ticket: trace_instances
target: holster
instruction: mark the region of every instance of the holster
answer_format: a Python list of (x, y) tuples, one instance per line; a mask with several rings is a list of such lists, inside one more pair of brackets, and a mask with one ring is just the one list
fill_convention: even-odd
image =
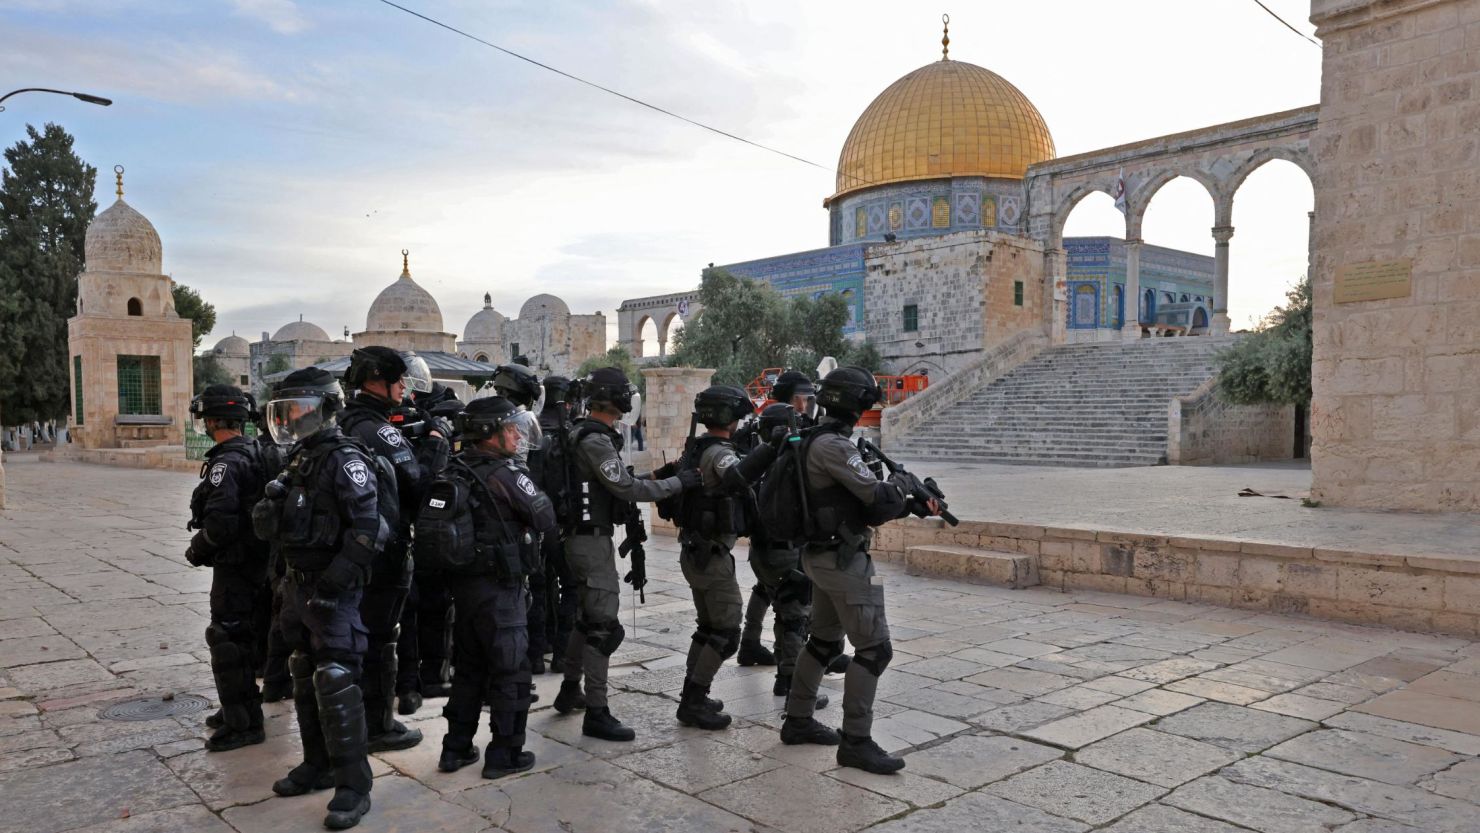
[(871, 531), (866, 528), (862, 533), (855, 533), (845, 525), (840, 525), (837, 531), (837, 537), (840, 542), (836, 557), (836, 566), (839, 571), (846, 571), (858, 556), (868, 557), (868, 548), (871, 542)]

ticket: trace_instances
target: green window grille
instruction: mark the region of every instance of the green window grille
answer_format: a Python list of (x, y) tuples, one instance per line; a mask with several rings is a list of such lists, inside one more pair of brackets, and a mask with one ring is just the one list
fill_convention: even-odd
[(918, 306), (913, 304), (903, 306), (903, 330), (907, 332), (913, 332), (918, 331)]
[(160, 415), (162, 411), (160, 358), (156, 356), (133, 356), (119, 355), (117, 359), (118, 379), (119, 413), (123, 415)]
[(520, 344), (516, 342), (511, 344), (511, 357), (520, 355)]
[(1014, 306), (1023, 306), (1024, 302), (1024, 282), (1019, 280), (1020, 281), (1014, 281)]
[(82, 356), (73, 356), (74, 401), (75, 411), (75, 425), (84, 425), (83, 377), (82, 372)]

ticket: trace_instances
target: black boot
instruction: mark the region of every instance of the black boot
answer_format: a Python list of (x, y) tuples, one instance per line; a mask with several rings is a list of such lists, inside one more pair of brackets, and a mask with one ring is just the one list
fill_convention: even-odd
[(369, 752), (381, 752), (401, 750), (414, 747), (423, 740), (423, 733), (418, 729), (408, 728), (399, 721), (392, 720), (390, 729), (369, 738)]
[(285, 797), (291, 797), (303, 795), (311, 791), (317, 791), (332, 788), (334, 784), (333, 772), (329, 770), (319, 770), (309, 764), (305, 763), (297, 766), (284, 777), (274, 782), (272, 789), (275, 794)]
[(332, 830), (342, 830), (354, 827), (371, 808), (371, 800), (368, 793), (362, 794), (349, 787), (341, 787), (336, 790), (335, 795), (328, 805), (328, 812), (324, 821), (325, 827)]
[(465, 766), (475, 763), (479, 760), (479, 749), (469, 741), (460, 741), (450, 744), (451, 738), (444, 738), (444, 747), (438, 762), (438, 770), (447, 773), (455, 772)]
[(563, 652), (559, 651), (554, 651), (548, 664), (549, 673), (556, 674), (563, 674), (565, 669), (565, 658)]
[(302, 795), (310, 791), (326, 789), (334, 786), (333, 771), (326, 745), (313, 678), (315, 667), (313, 661), (303, 652), (294, 652), (288, 662), (292, 676), (294, 703), (303, 746), (304, 762), (295, 768), (285, 777), (275, 782), (272, 787), (274, 793), (286, 797)]
[(846, 672), (850, 664), (852, 659), (851, 655), (845, 654), (840, 654), (829, 663), (826, 669), (826, 673), (833, 674), (842, 674)]
[(707, 695), (708, 687), (686, 679), (676, 715), (678, 721), (685, 726), (692, 726), (707, 730), (717, 730), (727, 728), (731, 722), (731, 716), (718, 710), (710, 710)]
[(450, 682), (434, 682), (430, 683), (424, 682), (422, 684), (421, 694), (424, 699), (442, 698), (449, 697), (451, 690), (451, 686)]
[[(773, 696), (782, 697), (788, 696), (791, 686), (792, 676), (777, 674), (775, 682), (773, 685)], [(829, 698), (826, 694), (818, 693), (814, 699), (814, 709), (819, 710), (825, 708), (830, 702)]]
[(810, 717), (795, 717), (787, 715), (784, 720), (780, 734), (782, 742), (787, 745), (810, 744), (833, 746), (839, 744), (840, 737), (838, 732)]
[(616, 742), (627, 742), (635, 739), (635, 731), (621, 723), (618, 719), (613, 716), (607, 707), (587, 709), (583, 722), (582, 731), (583, 735)]
[(856, 768), (878, 774), (893, 774), (904, 768), (905, 764), (904, 758), (887, 754), (868, 736), (854, 736), (839, 732), (840, 743), (836, 759), (839, 766)]
[(204, 723), (207, 728), (213, 729), (217, 729), (225, 725), (225, 720), (223, 714), (223, 710), (218, 708), (216, 711), (209, 715), (204, 719)]
[(534, 753), (517, 747), (495, 747), (491, 743), (487, 750), (481, 776), (486, 779), (495, 779), (530, 770), (535, 765), (536, 757)]
[(563, 715), (586, 709), (586, 700), (579, 681), (564, 680), (553, 704), (556, 711)]
[(398, 695), (398, 714), (405, 716), (414, 715), (420, 709), (423, 704), (423, 697), (420, 692), (412, 690), (403, 692)]
[(270, 703), (287, 699), (292, 696), (291, 678), (279, 679), (275, 677), (264, 680), (262, 691), (263, 702)]
[(546, 665), (543, 654), (530, 654), (530, 671), (532, 675), (543, 675), (546, 671)]
[(256, 706), (255, 717), (250, 717), (247, 726), (239, 728), (228, 724), (215, 730), (205, 743), (206, 749), (211, 752), (223, 752), (265, 742), (265, 733), (263, 728), (260, 706)]
[(776, 659), (772, 651), (757, 640), (753, 641), (742, 641), (737, 655), (737, 664), (741, 666), (776, 666)]

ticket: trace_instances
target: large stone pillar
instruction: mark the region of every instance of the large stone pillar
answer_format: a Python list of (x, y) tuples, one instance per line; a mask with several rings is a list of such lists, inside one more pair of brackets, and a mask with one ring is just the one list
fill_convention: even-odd
[(649, 461), (654, 468), (675, 460), (682, 454), (689, 430), (694, 398), (701, 391), (708, 387), (715, 369), (655, 367), (642, 369), (645, 385), (643, 413), (646, 427), (644, 432), (645, 444), (650, 454)]
[(1139, 313), (1140, 288), (1139, 284), (1140, 258), (1143, 241), (1139, 238), (1125, 240), (1126, 254), (1126, 276), (1124, 292), (1125, 315), (1121, 331), (1122, 338), (1126, 341), (1138, 341), (1142, 336)]
[(1063, 344), (1066, 340), (1067, 312), (1066, 305), (1067, 299), (1066, 252), (1060, 245), (1045, 249), (1044, 311), (1048, 319), (1045, 323), (1045, 331), (1049, 336), (1051, 344)]
[(1211, 229), (1215, 242), (1215, 264), (1213, 298), (1214, 312), (1210, 329), (1213, 334), (1227, 334), (1231, 328), (1231, 322), (1228, 313), (1228, 290), (1230, 241), (1234, 231), (1233, 226), (1218, 226)]

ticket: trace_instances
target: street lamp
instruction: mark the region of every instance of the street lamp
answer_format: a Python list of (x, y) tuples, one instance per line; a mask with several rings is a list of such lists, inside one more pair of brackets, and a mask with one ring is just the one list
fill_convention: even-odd
[[(0, 97), (0, 102), (18, 94), (28, 92), (40, 92), (64, 95), (68, 95), (84, 102), (101, 106), (109, 106), (113, 103), (111, 99), (80, 92), (74, 92), (45, 88), (24, 88), (15, 90)], [(0, 112), (4, 111), (4, 107), (0, 105)]]

